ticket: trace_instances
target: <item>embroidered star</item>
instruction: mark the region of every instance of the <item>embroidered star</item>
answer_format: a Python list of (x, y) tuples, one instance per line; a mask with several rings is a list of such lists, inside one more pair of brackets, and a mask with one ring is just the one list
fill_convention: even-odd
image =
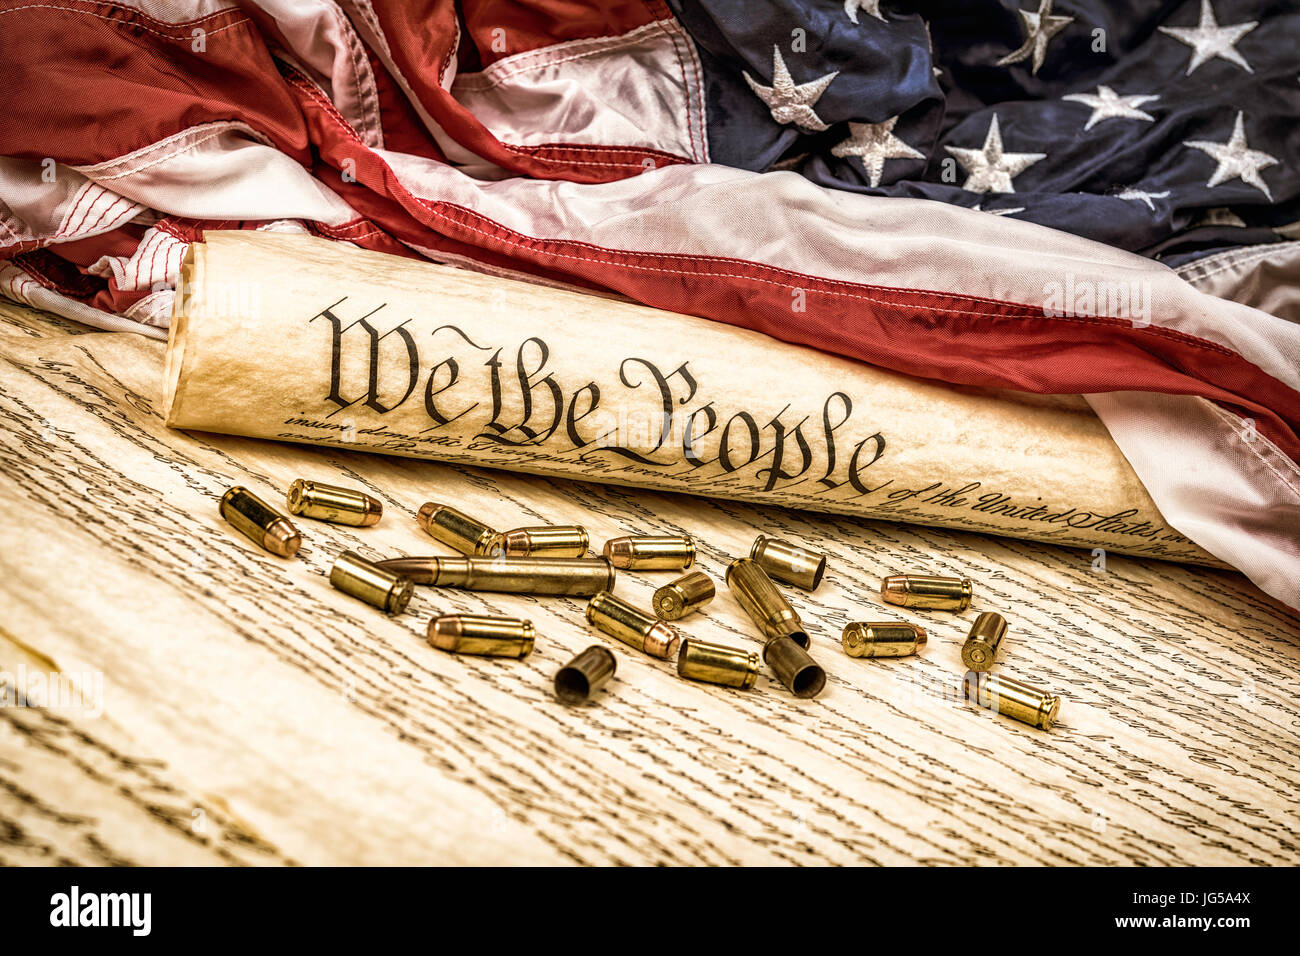
[(836, 71), (804, 84), (795, 85), (780, 53), (779, 47), (774, 45), (772, 86), (764, 86), (755, 81), (747, 72), (743, 72), (743, 77), (754, 92), (769, 107), (772, 119), (783, 125), (793, 123), (802, 128), (814, 131), (822, 131), (829, 128), (816, 114), (813, 107), (832, 80), (838, 75)]
[(880, 0), (845, 0), (844, 9), (850, 20), (855, 24), (859, 24), (858, 15), (859, 9), (865, 10), (869, 15), (882, 21), (886, 19), (879, 10)]
[(1016, 153), (1004, 153), (997, 114), (994, 113), (983, 147), (979, 150), (946, 146), (946, 150), (953, 155), (969, 175), (962, 188), (974, 192), (1014, 192), (1012, 178), (1023, 172), (1030, 166), (1046, 158), (1046, 154)]
[(1024, 25), (1027, 34), (1024, 43), (1016, 50), (997, 61), (996, 66), (1008, 66), (1028, 59), (1032, 56), (1032, 74), (1036, 75), (1044, 60), (1047, 45), (1054, 36), (1075, 20), (1074, 16), (1052, 16), (1052, 0), (1041, 0), (1038, 12), (1017, 11)]
[(909, 146), (893, 134), (893, 128), (900, 118), (896, 116), (877, 124), (849, 122), (850, 136), (831, 149), (832, 154), (839, 157), (856, 156), (860, 158), (864, 168), (868, 172), (872, 188), (879, 186), (885, 160), (899, 158), (925, 159), (924, 154)]
[(1277, 158), (1261, 151), (1250, 149), (1244, 133), (1243, 112), (1238, 110), (1231, 139), (1225, 144), (1206, 141), (1186, 141), (1183, 145), (1204, 151), (1219, 163), (1206, 185), (1213, 187), (1231, 179), (1238, 178), (1261, 191), (1271, 201), (1272, 197), (1267, 185), (1260, 176), (1260, 170), (1279, 163)]
[(1195, 28), (1180, 28), (1158, 27), (1160, 31), (1192, 47), (1193, 52), (1185, 75), (1189, 75), (1200, 66), (1216, 57), (1227, 60), (1250, 72), (1254, 71), (1245, 59), (1235, 48), (1235, 44), (1246, 34), (1258, 26), (1257, 20), (1219, 28), (1209, 0), (1202, 0), (1200, 23)]
[(1120, 96), (1109, 86), (1099, 85), (1096, 94), (1074, 94), (1063, 96), (1062, 100), (1081, 103), (1092, 108), (1093, 112), (1083, 129), (1088, 130), (1101, 121), (1112, 118), (1130, 118), (1150, 121), (1154, 121), (1154, 117), (1139, 108), (1142, 104), (1159, 99), (1157, 95), (1140, 95)]
[(1172, 194), (1168, 190), (1160, 192), (1148, 192), (1132, 187), (1115, 194), (1115, 198), (1126, 200), (1134, 200), (1144, 202), (1150, 210), (1154, 212), (1154, 205), (1153, 200), (1167, 198)]

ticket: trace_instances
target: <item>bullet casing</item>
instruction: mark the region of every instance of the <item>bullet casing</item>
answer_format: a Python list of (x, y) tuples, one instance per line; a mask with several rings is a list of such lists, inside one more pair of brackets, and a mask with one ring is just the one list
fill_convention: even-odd
[(972, 587), (969, 578), (907, 574), (885, 577), (881, 587), (881, 596), (887, 603), (910, 608), (963, 611), (971, 605)]
[(451, 653), (521, 659), (531, 653), (535, 645), (535, 628), (530, 621), (512, 617), (469, 614), (436, 615), (428, 625), (428, 640), (432, 646)]
[(757, 653), (687, 638), (682, 644), (677, 660), (678, 675), (688, 679), (743, 689), (751, 689), (756, 682), (760, 660)]
[(600, 645), (593, 645), (577, 655), (556, 674), (554, 685), (557, 696), (565, 703), (576, 704), (585, 702), (615, 675), (617, 663), (615, 656), (611, 651)]
[(919, 626), (903, 622), (854, 622), (847, 625), (842, 632), (842, 646), (849, 656), (860, 658), (878, 658), (910, 656), (917, 653), (927, 642), (927, 632)]
[(810, 640), (797, 613), (777, 588), (763, 568), (751, 559), (742, 558), (735, 561), (728, 568), (725, 578), (728, 587), (738, 603), (769, 642), (778, 638), (789, 636), (799, 647), (808, 648)]
[(1061, 703), (1060, 697), (1005, 676), (985, 672), (969, 671), (962, 682), (962, 696), (970, 702), (1044, 730), (1050, 730), (1058, 717)]
[(808, 591), (814, 591), (820, 585), (826, 566), (826, 556), (779, 540), (760, 535), (753, 542), (750, 558), (762, 567), (772, 579), (796, 586)]
[(605, 558), (561, 559), (557, 558), (453, 557), (436, 556), (388, 559), (377, 562), (378, 566), (409, 578), (416, 584), (460, 588), (479, 591), (579, 596), (590, 596), (614, 587), (616, 572)]
[(234, 486), (227, 490), (220, 500), (219, 511), (223, 518), (243, 535), (263, 549), (283, 557), (293, 557), (301, 546), (301, 536), (291, 521), (242, 486)]
[(682, 637), (681, 632), (671, 625), (655, 618), (606, 591), (602, 591), (591, 598), (586, 610), (586, 619), (596, 628), (634, 648), (655, 657), (669, 660), (677, 653)]
[(711, 579), (702, 571), (693, 571), (656, 590), (653, 597), (652, 602), (656, 614), (663, 620), (672, 621), (678, 620), (704, 607), (715, 598), (716, 589)]
[(407, 606), (413, 594), (413, 585), (409, 579), (385, 569), (351, 551), (345, 551), (336, 559), (330, 573), (330, 583), (334, 587), (392, 615), (401, 613)]
[(579, 558), (587, 554), (589, 546), (589, 536), (586, 530), (579, 526), (544, 526), (520, 528), (501, 533), (493, 551), (508, 557), (534, 557)]
[(825, 686), (826, 678), (824, 670), (814, 662), (803, 646), (787, 635), (768, 641), (764, 647), (763, 659), (772, 669), (780, 681), (796, 698), (809, 698), (817, 696)]
[(288, 490), (286, 503), (289, 513), (327, 522), (362, 527), (374, 526), (382, 516), (383, 507), (379, 500), (363, 492), (299, 478), (295, 480)]
[(499, 538), (498, 532), (474, 518), (450, 506), (429, 502), (420, 506), (417, 519), (422, 528), (431, 536), (465, 555), (486, 555), (491, 554)]
[(1007, 623), (1001, 615), (991, 612), (982, 612), (976, 619), (971, 627), (961, 652), (963, 662), (969, 671), (987, 671), (991, 669), (995, 661), (998, 650), (1007, 630)]
[(609, 540), (604, 547), (604, 555), (616, 568), (638, 570), (685, 570), (694, 564), (696, 551), (693, 539), (685, 535), (664, 536), (625, 536)]

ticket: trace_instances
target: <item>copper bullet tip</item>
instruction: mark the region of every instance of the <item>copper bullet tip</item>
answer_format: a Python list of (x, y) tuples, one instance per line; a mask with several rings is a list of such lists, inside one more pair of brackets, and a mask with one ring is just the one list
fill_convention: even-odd
[(431, 502), (426, 502), (420, 506), (417, 515), (417, 521), (427, 530), (433, 517), (442, 506)]
[(630, 565), (633, 547), (630, 538), (622, 537), (607, 541), (603, 550), (603, 555), (616, 568), (625, 569)]
[(881, 587), (881, 597), (886, 603), (901, 605), (905, 603), (908, 592), (907, 580), (905, 575), (891, 575), (883, 579)]
[(283, 519), (276, 519), (264, 532), (264, 546), (275, 554), (285, 557), (293, 557), (299, 549), (301, 544), (301, 535), (289, 522)]
[(428, 639), (431, 645), (442, 650), (451, 651), (455, 650), (462, 632), (462, 623), (458, 615), (440, 615), (433, 618), (430, 622), (428, 628)]

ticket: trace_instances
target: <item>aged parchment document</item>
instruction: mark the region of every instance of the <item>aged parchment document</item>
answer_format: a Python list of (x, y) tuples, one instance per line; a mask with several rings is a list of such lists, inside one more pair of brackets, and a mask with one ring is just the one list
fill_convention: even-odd
[[(168, 429), (162, 411), (163, 344), (130, 335), (70, 334), (66, 324), (0, 305), (0, 863), (283, 864), (490, 863), (956, 863), (1293, 864), (1300, 861), (1300, 625), (1236, 573), (955, 531), (343, 450)], [(419, 588), (408, 613), (393, 619), (330, 588), (325, 575), (344, 547), (372, 556), (441, 551), (415, 524), (414, 511), (428, 497), (451, 502), (499, 526), (580, 521), (597, 545), (615, 534), (689, 532), (700, 541), (700, 567), (716, 579), (761, 531), (828, 552), (830, 569), (815, 595), (790, 590), (830, 682), (817, 700), (795, 701), (765, 669), (751, 692), (680, 681), (668, 663), (634, 653), (586, 627), (579, 601)], [(386, 517), (369, 530), (300, 521), (305, 545), (291, 561), (258, 550), (218, 518), (218, 496), (235, 482), (276, 503), (297, 476), (364, 488), (384, 501)], [(1060, 723), (1048, 734), (954, 701), (962, 638), (976, 613), (991, 608), (1009, 617), (1002, 671), (1063, 695)], [(537, 650), (520, 662), (454, 657), (429, 647), (423, 632), (432, 613), (458, 610), (524, 614), (538, 626)], [(969, 612), (916, 614), (882, 606), (875, 594), (882, 574), (918, 569), (970, 575), (977, 598)], [(931, 631), (921, 657), (877, 662), (847, 658), (836, 641), (846, 620), (901, 616)], [(592, 706), (567, 708), (550, 691), (555, 670), (594, 642), (615, 650), (619, 673)], [(708, 611), (681, 624), (699, 638), (758, 650), (755, 631), (723, 587)], [(620, 573), (619, 594), (643, 606), (669, 573)]]
[(168, 423), (176, 427), (353, 448), (564, 477), (958, 528), (1198, 563), (1218, 563), (1167, 524), (1095, 415), (1080, 398), (981, 393), (899, 376), (731, 326), (618, 301), (374, 253), (307, 236), (211, 231), (189, 252), (171, 331), (165, 402)]

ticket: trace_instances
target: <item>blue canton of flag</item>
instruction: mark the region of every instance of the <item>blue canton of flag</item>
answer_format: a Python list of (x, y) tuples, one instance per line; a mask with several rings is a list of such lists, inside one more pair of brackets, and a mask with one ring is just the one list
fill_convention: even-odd
[(1300, 238), (1300, 56), (1300, 4), (1265, 0), (1090, 2), (1086, 0), (966, 0), (962, 4), (876, 0), (672, 0), (672, 7), (698, 43), (705, 70), (712, 160), (753, 170), (793, 169), (819, 184), (876, 195), (927, 198), (1032, 221), (1178, 264), (1220, 249)]

